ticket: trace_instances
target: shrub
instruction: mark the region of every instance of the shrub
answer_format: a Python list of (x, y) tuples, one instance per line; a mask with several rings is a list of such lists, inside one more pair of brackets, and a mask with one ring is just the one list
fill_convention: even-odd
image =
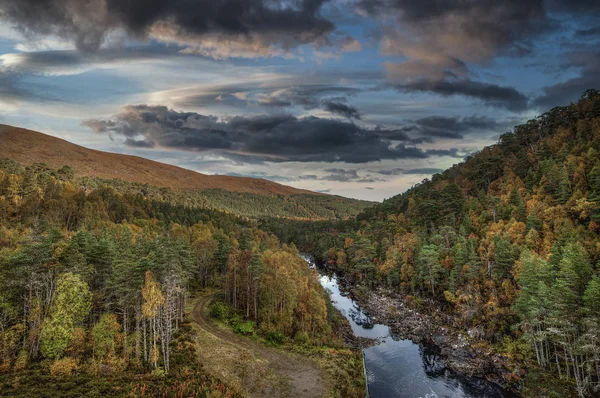
[(224, 321), (228, 320), (231, 316), (231, 310), (229, 306), (222, 302), (215, 302), (211, 305), (209, 313), (211, 317)]
[(72, 339), (66, 351), (70, 357), (80, 358), (83, 354), (86, 347), (86, 331), (82, 328), (75, 328), (74, 330)]
[(74, 358), (66, 357), (64, 358), (55, 360), (50, 367), (50, 373), (52, 377), (57, 378), (61, 378), (71, 376), (73, 372), (77, 370), (78, 366), (77, 362)]
[(267, 333), (266, 338), (267, 342), (274, 345), (282, 345), (285, 341), (285, 337), (281, 332), (277, 331), (272, 331)]
[(234, 332), (240, 334), (246, 335), (250, 335), (254, 333), (255, 326), (256, 326), (255, 322), (251, 321), (238, 321), (234, 323), (233, 322), (232, 327)]
[(22, 349), (19, 353), (14, 364), (14, 370), (18, 371), (22, 370), (26, 368), (28, 364), (29, 355), (28, 350), (24, 349)]
[(308, 344), (310, 341), (310, 339), (307, 333), (306, 332), (298, 331), (294, 337), (295, 341), (301, 344)]

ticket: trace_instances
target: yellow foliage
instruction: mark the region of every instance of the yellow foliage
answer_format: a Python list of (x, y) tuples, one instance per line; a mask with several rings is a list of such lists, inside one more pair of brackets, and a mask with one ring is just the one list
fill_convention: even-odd
[(452, 304), (455, 304), (457, 301), (457, 299), (455, 295), (451, 292), (446, 290), (445, 292), (444, 290), (444, 296), (446, 300), (447, 301)]
[(72, 339), (67, 350), (70, 355), (74, 357), (79, 357), (83, 354), (85, 349), (86, 333), (83, 328), (75, 328)]
[(71, 376), (78, 368), (77, 359), (66, 357), (61, 359), (56, 360), (50, 367), (50, 373), (52, 377), (57, 378), (61, 378)]
[(151, 319), (155, 318), (160, 307), (164, 302), (165, 298), (162, 292), (160, 284), (157, 280), (153, 272), (147, 271), (145, 275), (145, 283), (142, 292), (144, 302), (142, 306), (142, 313), (146, 319)]
[(14, 370), (17, 371), (24, 370), (27, 366), (29, 358), (29, 354), (27, 350), (24, 349), (20, 351), (14, 364)]

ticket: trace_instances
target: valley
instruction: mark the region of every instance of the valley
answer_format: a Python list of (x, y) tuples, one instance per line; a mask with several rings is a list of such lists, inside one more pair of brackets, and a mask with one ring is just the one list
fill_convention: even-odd
[(59, 391), (77, 382), (96, 394), (119, 391), (126, 394), (225, 396), (364, 396), (366, 387), (372, 397), (400, 396), (538, 396), (538, 391), (565, 396), (591, 396), (596, 390), (598, 295), (600, 151), (600, 94), (588, 90), (577, 104), (556, 108), (502, 136), (498, 144), (486, 148), (461, 163), (380, 204), (310, 193), (268, 194), (226, 190), (227, 186), (190, 190), (80, 174), (74, 167), (32, 162), (22, 164), (6, 157), (0, 160), (0, 276), (2, 389), (14, 396), (34, 395), (39, 387), (33, 380), (48, 380), (45, 391)]

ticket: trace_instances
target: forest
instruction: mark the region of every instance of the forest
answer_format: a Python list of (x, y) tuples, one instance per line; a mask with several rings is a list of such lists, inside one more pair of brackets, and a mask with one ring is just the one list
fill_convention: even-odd
[(600, 92), (588, 89), (577, 103), (555, 108), (501, 136), (496, 144), (468, 157), (464, 162), (426, 180), (403, 193), (367, 209), (353, 219), (334, 222), (311, 222), (265, 219), (260, 222), (264, 229), (274, 232), (285, 242), (294, 242), (301, 250), (309, 252), (327, 266), (341, 272), (366, 294), (376, 287), (405, 296), (405, 302), (424, 310), (422, 303), (433, 302), (448, 315), (448, 323), (489, 345), (490, 352), (501, 353), (529, 369), (531, 374), (541, 371), (556, 379), (582, 397), (599, 394), (600, 387)]
[(523, 383), (540, 374), (582, 397), (600, 393), (600, 92), (588, 89), (577, 103), (551, 110), (501, 136), (497, 142), (447, 170), (376, 206), (356, 200), (354, 208), (327, 196), (272, 197), (215, 190), (190, 192), (113, 180), (78, 178), (69, 166), (54, 169), (41, 163), (26, 167), (7, 159), (0, 159), (0, 313), (0, 389), (13, 393), (36, 394), (39, 384), (59, 390), (83, 386), (100, 394), (142, 394), (169, 396), (218, 394), (232, 397), (238, 393), (195, 364), (188, 305), (198, 291), (214, 288), (222, 299), (211, 306), (211, 315), (224, 321), (240, 334), (255, 334), (274, 344), (290, 340), (311, 346), (339, 346), (335, 314), (314, 270), (308, 267), (298, 251), (309, 253), (320, 263), (339, 272), (365, 296), (377, 288), (404, 297), (406, 303), (421, 311), (441, 308), (448, 324), (477, 339), (491, 351), (509, 358), (515, 369), (527, 368)]
[(53, 169), (41, 164), (25, 167), (6, 159), (0, 159), (0, 340), (0, 390), (10, 395), (50, 394), (67, 391), (73, 396), (85, 394), (176, 396), (234, 396), (238, 393), (197, 366), (190, 333), (188, 302), (195, 293), (205, 288), (217, 289), (224, 300), (213, 307), (212, 312), (224, 312), (236, 318), (235, 327), (258, 334), (277, 342), (292, 340), (320, 346), (339, 341), (332, 329), (332, 317), (324, 291), (318, 283), (315, 270), (309, 268), (294, 246), (282, 245), (278, 238), (259, 229), (254, 221), (226, 212), (182, 202), (183, 193), (127, 183), (73, 178), (74, 172), (69, 166)]
[[(363, 210), (373, 205), (374, 202), (360, 200), (331, 195), (315, 194), (293, 194), (289, 195), (277, 194), (260, 194), (245, 192), (234, 192), (223, 189), (175, 189), (167, 187), (161, 187), (115, 179), (110, 180), (87, 176), (74, 179), (74, 183), (86, 190), (96, 190), (103, 189), (108, 186), (117, 193), (134, 196), (140, 195), (145, 199), (169, 205), (180, 205), (188, 208), (198, 208), (236, 215), (245, 218), (254, 219), (264, 217), (269, 217), (304, 220), (317, 220), (346, 219), (355, 216)], [(69, 166), (65, 166), (63, 170), (69, 170)]]

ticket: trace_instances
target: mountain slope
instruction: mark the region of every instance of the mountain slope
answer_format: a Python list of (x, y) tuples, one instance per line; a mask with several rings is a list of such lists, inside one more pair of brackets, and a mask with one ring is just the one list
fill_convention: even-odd
[[(525, 396), (538, 396), (543, 387), (548, 393), (543, 396), (599, 396), (600, 367), (586, 366), (600, 363), (600, 177), (600, 92), (588, 89), (577, 103), (555, 108), (501, 136), (498, 142), (428, 180), (359, 214), (354, 220), (332, 223), (291, 223), (269, 227), (284, 240), (293, 242), (301, 249), (340, 272), (362, 292), (382, 291), (400, 299), (400, 306), (428, 316), (435, 329), (418, 336), (438, 346), (454, 369), (487, 378), (520, 391)], [(369, 313), (381, 321), (387, 316), (380, 299)], [(393, 320), (403, 318), (392, 308)], [(468, 354), (456, 349), (457, 345), (469, 349)]]
[(122, 194), (141, 194), (148, 198), (188, 206), (212, 209), (250, 218), (279, 217), (309, 220), (342, 219), (354, 216), (374, 203), (359, 200), (298, 189), (262, 179), (204, 174), (134, 156), (109, 153), (85, 148), (60, 139), (37, 132), (4, 125), (0, 125), (0, 172), (3, 158), (30, 168), (33, 174), (39, 172), (37, 165), (44, 164), (53, 169), (58, 169), (66, 165), (72, 167), (76, 179), (88, 189), (108, 185)]
[(245, 192), (266, 195), (282, 194), (286, 195), (299, 194), (322, 195), (322, 194), (278, 184), (267, 180), (254, 178), (208, 175), (203, 174), (175, 166), (161, 163), (134, 156), (110, 153), (90, 149), (76, 145), (64, 140), (37, 132), (0, 124), (0, 157), (5, 157), (27, 166), (36, 163), (44, 163), (54, 168), (68, 165), (74, 168), (77, 177), (92, 176), (107, 179), (122, 179), (129, 182), (142, 183), (163, 187), (170, 187), (176, 189), (222, 189), (234, 192)]

